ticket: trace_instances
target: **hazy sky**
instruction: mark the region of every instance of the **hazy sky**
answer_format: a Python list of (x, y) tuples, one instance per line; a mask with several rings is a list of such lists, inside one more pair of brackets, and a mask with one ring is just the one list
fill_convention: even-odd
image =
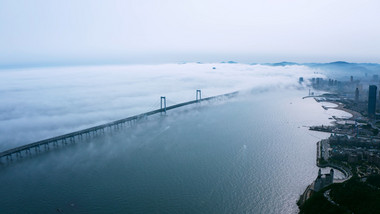
[(380, 0), (363, 0), (359, 1), (343, 0), (240, 0), (229, 1), (223, 0), (105, 0), (101, 1), (91, 0), (0, 0), (0, 65), (38, 63), (81, 63), (124, 62), (131, 63), (152, 62), (209, 61), (232, 60), (248, 62), (295, 61), (302, 62), (343, 60), (361, 62), (380, 62)]

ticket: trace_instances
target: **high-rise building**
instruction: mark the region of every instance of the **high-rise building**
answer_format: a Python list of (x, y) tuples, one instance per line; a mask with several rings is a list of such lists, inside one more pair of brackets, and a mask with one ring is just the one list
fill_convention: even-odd
[(375, 117), (376, 105), (377, 86), (373, 85), (370, 85), (369, 87), (368, 104), (368, 116), (371, 117)]
[(352, 84), (353, 80), (353, 76), (350, 76), (350, 81)]
[(360, 89), (356, 88), (355, 93), (355, 102), (359, 102), (359, 90)]

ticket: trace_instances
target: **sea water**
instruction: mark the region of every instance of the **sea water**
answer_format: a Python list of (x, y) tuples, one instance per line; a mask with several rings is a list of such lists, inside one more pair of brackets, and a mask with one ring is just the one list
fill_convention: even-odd
[(332, 120), (330, 110), (325, 110), (313, 98), (301, 99), (308, 92), (301, 90), (290, 90), (258, 93), (250, 93), (228, 100), (203, 103), (168, 112), (166, 116), (158, 116), (141, 121), (136, 125), (89, 140), (84, 140), (60, 149), (56, 149), (0, 167), (0, 213), (204, 213), (298, 213), (296, 202), (307, 186), (316, 178), (318, 171), (316, 164), (316, 141), (325, 138), (330, 134), (309, 131), (308, 127), (313, 125), (329, 124)]

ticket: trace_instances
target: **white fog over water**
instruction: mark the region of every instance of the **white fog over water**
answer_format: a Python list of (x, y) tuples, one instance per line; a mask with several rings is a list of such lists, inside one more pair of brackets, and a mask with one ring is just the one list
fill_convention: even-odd
[(312, 77), (321, 76), (320, 71), (304, 66), (276, 66), (219, 63), (213, 64), (204, 64), (191, 63), (183, 64), (141, 65), (115, 66), (60, 67), (0, 70), (0, 125), (0, 150), (6, 149), (93, 126), (160, 108), (160, 96), (166, 96), (168, 106), (187, 101), (194, 100), (196, 89), (202, 89), (202, 97), (213, 96), (238, 90), (259, 93), (266, 91), (276, 91), (281, 94), (286, 89), (300, 87), (298, 79), (301, 75), (306, 80)]

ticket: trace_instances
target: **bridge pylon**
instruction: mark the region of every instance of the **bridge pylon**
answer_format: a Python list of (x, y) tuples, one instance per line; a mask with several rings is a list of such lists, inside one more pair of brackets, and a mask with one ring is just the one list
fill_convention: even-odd
[(166, 97), (165, 96), (161, 96), (160, 103), (161, 115), (162, 113), (163, 111), (166, 115)]
[(197, 89), (196, 92), (196, 101), (200, 102), (202, 98), (201, 97), (201, 90)]

